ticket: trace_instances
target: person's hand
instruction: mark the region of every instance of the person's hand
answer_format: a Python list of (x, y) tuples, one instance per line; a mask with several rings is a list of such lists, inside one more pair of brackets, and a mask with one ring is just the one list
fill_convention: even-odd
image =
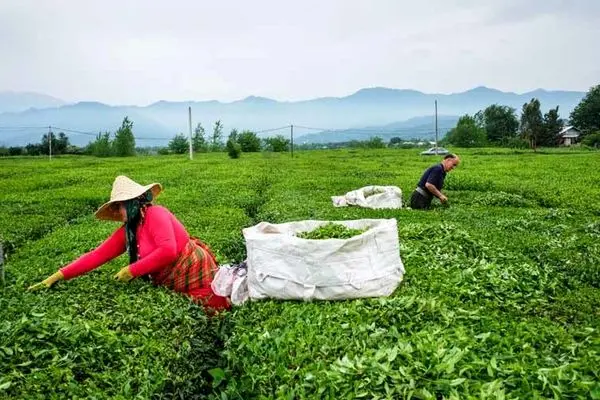
[(121, 282), (128, 282), (134, 278), (134, 277), (131, 273), (128, 266), (123, 268), (118, 272), (118, 273), (114, 275), (114, 279)]
[(33, 285), (28, 288), (28, 291), (35, 291), (43, 289), (48, 289), (50, 288), (59, 281), (64, 279), (64, 276), (61, 271), (58, 271), (47, 278), (41, 282), (38, 283)]
[(440, 198), (439, 198), (441, 203), (444, 204), (448, 201), (447, 197), (446, 196), (442, 194)]

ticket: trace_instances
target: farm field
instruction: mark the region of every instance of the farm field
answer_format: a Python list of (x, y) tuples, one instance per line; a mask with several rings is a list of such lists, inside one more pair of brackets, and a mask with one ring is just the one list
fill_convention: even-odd
[[(284, 154), (244, 154), (236, 161), (223, 154), (198, 154), (193, 161), (174, 156), (99, 159), (90, 157), (40, 158), (0, 158), (0, 238), (5, 248), (4, 286), (0, 280), (0, 399), (123, 398), (155, 399), (348, 398), (499, 398), (600, 398), (600, 152), (559, 150), (534, 153), (497, 149), (455, 149), (463, 162), (447, 176), (445, 188), (451, 207), (435, 207), (431, 211), (334, 208), (329, 197), (368, 185), (397, 185), (407, 202), (423, 170), (440, 158), (420, 156), (418, 150), (353, 150), (345, 149)], [(31, 293), (25, 289), (102, 242), (119, 224), (94, 220), (92, 213), (108, 198), (114, 177), (122, 173), (143, 184), (159, 182), (165, 187), (157, 202), (169, 208), (193, 234), (207, 243), (222, 261), (242, 261), (245, 251), (241, 229), (261, 221), (342, 220), (365, 218), (397, 218), (402, 260), (407, 271), (402, 283), (391, 298), (312, 303), (268, 301), (251, 302), (213, 320), (184, 298), (140, 280), (121, 285), (111, 278), (126, 262), (126, 255), (78, 279), (59, 283), (53, 290)]]

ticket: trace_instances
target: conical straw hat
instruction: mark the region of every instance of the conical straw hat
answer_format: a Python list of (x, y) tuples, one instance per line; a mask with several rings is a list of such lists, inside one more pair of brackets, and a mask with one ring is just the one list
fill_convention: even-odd
[(104, 204), (96, 211), (95, 216), (99, 219), (121, 221), (120, 217), (117, 211), (111, 207), (112, 204), (118, 202), (133, 199), (145, 193), (146, 191), (151, 190), (155, 199), (162, 190), (162, 186), (158, 183), (154, 183), (144, 186), (139, 184), (125, 176), (117, 176), (113, 183), (110, 200)]

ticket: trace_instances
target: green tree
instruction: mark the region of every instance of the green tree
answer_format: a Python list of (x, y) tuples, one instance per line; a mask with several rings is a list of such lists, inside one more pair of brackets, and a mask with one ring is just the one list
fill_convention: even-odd
[(474, 119), (476, 125), (481, 128), (485, 128), (485, 121), (484, 112), (485, 111), (481, 110), (479, 111), (473, 115), (473, 119)]
[(64, 132), (60, 132), (56, 141), (52, 143), (52, 150), (54, 154), (66, 154), (69, 147), (70, 146), (69, 139), (65, 134)]
[(583, 138), (582, 143), (583, 144), (587, 146), (598, 148), (600, 147), (600, 131), (594, 133), (590, 133)]
[[(51, 144), (51, 150), (53, 155), (65, 154), (70, 144), (69, 139), (64, 132), (60, 132), (57, 137), (54, 132), (50, 132)], [(50, 154), (49, 153), (50, 148), (49, 138), (48, 134), (44, 134), (41, 141), (40, 146), (41, 152), (46, 155)]]
[(205, 137), (205, 130), (200, 122), (198, 123), (194, 131), (194, 134), (192, 138), (192, 147), (194, 152), (205, 152), (208, 150), (207, 141)]
[(399, 137), (392, 137), (389, 142), (389, 146), (392, 147), (401, 145), (403, 142), (403, 140)]
[(485, 130), (486, 135), (488, 142), (500, 145), (508, 144), (509, 140), (517, 136), (519, 124), (515, 109), (510, 107), (495, 104), (488, 107), (480, 114), (481, 124)]
[(50, 141), (51, 139), (52, 154), (56, 154), (55, 151), (55, 147), (57, 139), (56, 134), (55, 136), (54, 132), (50, 132), (50, 134), (43, 134), (40, 145), (40, 149), (42, 154), (45, 155), (49, 155), (50, 149)]
[(188, 139), (181, 133), (177, 135), (169, 142), (168, 147), (170, 151), (176, 154), (183, 154), (189, 151), (189, 143)]
[(261, 143), (260, 139), (254, 132), (247, 130), (241, 132), (238, 136), (237, 140), (240, 145), (243, 152), (259, 152), (261, 148)]
[(28, 143), (25, 147), (26, 154), (28, 155), (35, 156), (43, 154), (41, 144), (36, 144)]
[(226, 150), (230, 158), (234, 159), (239, 158), (242, 152), (242, 150), (241, 146), (238, 142), (238, 133), (236, 129), (233, 129), (230, 134), (226, 143)]
[(290, 140), (281, 135), (276, 136), (267, 138), (265, 140), (266, 149), (273, 152), (284, 152), (289, 150)]
[(97, 157), (108, 157), (113, 155), (113, 147), (109, 132), (105, 132), (104, 134), (99, 133), (96, 138), (96, 140), (88, 145), (87, 152), (88, 153)]
[(239, 135), (238, 130), (234, 128), (230, 133), (228, 139), (232, 139), (234, 142), (238, 142)]
[(135, 140), (132, 129), (134, 123), (127, 118), (129, 117), (125, 117), (120, 128), (119, 128), (115, 134), (115, 139), (113, 140), (114, 154), (119, 157), (134, 156), (135, 154)]
[(384, 148), (387, 146), (386, 145), (382, 138), (378, 136), (376, 136), (370, 138), (364, 142), (365, 149), (366, 148), (375, 149), (380, 148)]
[(542, 115), (540, 108), (540, 101), (534, 97), (530, 102), (523, 105), (520, 124), (520, 129), (522, 138), (527, 139), (532, 149), (536, 150), (540, 139), (543, 135), (544, 131), (544, 125)]
[(19, 146), (12, 146), (8, 148), (8, 155), (13, 156), (19, 156), (23, 154), (23, 148)]
[(211, 151), (219, 151), (221, 150), (222, 142), (223, 130), (223, 126), (220, 120), (216, 121), (213, 127), (213, 131), (211, 141)]
[(593, 132), (600, 131), (600, 84), (591, 88), (583, 99), (575, 108), (570, 115), (570, 124), (582, 132), (583, 137), (584, 136)]
[(460, 147), (480, 147), (486, 145), (486, 136), (485, 131), (482, 127), (478, 125), (476, 119), (469, 115), (464, 115), (458, 119), (457, 125), (446, 134), (445, 141), (453, 145)]
[(559, 105), (555, 108), (551, 109), (546, 113), (544, 115), (544, 125), (543, 134), (540, 140), (540, 146), (546, 146), (553, 147), (558, 145), (558, 135), (563, 126), (563, 120), (560, 118), (558, 110), (559, 110)]

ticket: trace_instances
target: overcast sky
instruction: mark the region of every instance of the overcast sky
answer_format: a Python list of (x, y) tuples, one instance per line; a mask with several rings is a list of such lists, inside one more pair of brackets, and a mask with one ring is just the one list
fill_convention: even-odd
[(114, 104), (147, 104), (159, 100), (236, 100), (253, 94), (286, 101), (326, 96), (344, 96), (364, 87), (382, 86), (445, 93), (461, 91), (480, 85), (511, 91), (522, 92), (538, 88), (586, 91), (590, 86), (600, 83), (600, 0), (499, 0), (495, 1), (455, 0), (236, 0), (152, 0), (0, 0), (0, 90), (41, 92), (69, 101), (94, 100)]

